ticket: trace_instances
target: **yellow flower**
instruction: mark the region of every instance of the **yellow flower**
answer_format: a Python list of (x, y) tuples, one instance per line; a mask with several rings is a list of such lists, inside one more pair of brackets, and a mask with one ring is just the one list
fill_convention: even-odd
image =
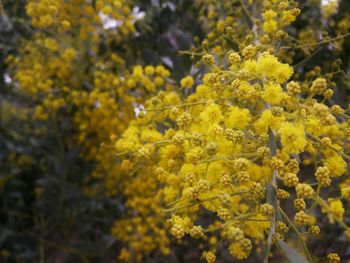
[(164, 83), (164, 79), (161, 77), (157, 76), (154, 80), (154, 83), (156, 87), (161, 87)]
[(134, 78), (138, 80), (141, 79), (143, 76), (143, 70), (142, 66), (138, 65), (134, 67), (133, 72), (133, 77), (136, 77)]
[(293, 12), (289, 10), (286, 10), (282, 12), (282, 20), (281, 18), (283, 26), (286, 26), (290, 24), (294, 21), (295, 21), (296, 17), (297, 16), (293, 15)]
[(247, 221), (242, 228), (244, 232), (246, 235), (259, 240), (263, 240), (264, 238), (264, 234), (270, 227), (270, 223), (267, 219), (266, 216), (264, 216), (260, 213), (256, 215), (256, 219), (260, 220), (262, 221), (258, 223), (253, 221)]
[(157, 65), (159, 66), (156, 66), (155, 70), (156, 74), (160, 75), (162, 77), (168, 77), (170, 74), (169, 70), (168, 70), (161, 65)]
[(62, 57), (63, 59), (67, 61), (70, 61), (74, 59), (77, 55), (77, 51), (73, 48), (70, 48), (66, 49), (64, 52), (63, 50)]
[(214, 253), (211, 251), (205, 251), (202, 253), (202, 257), (206, 260), (207, 263), (214, 263), (216, 259), (216, 257), (215, 253)]
[(329, 207), (328, 210), (328, 215), (331, 222), (332, 223), (334, 222), (334, 218), (336, 220), (343, 221), (344, 208), (342, 202), (339, 200), (335, 200), (329, 199), (328, 202)]
[(225, 124), (226, 128), (239, 129), (243, 129), (250, 123), (251, 119), (250, 113), (249, 110), (240, 108), (236, 106), (231, 106), (230, 109), (228, 116), (225, 119)]
[(229, 247), (229, 251), (231, 255), (235, 258), (239, 260), (246, 259), (249, 255), (249, 251), (245, 251), (242, 247), (238, 242), (233, 242)]
[(250, 83), (246, 81), (242, 81), (238, 88), (237, 89), (237, 94), (239, 99), (242, 100), (247, 100), (253, 98), (256, 92), (255, 87), (251, 85), (250, 84)]
[(165, 97), (164, 100), (164, 104), (169, 105), (175, 105), (179, 103), (180, 101), (179, 95), (177, 93), (173, 92), (167, 92)]
[(203, 123), (208, 124), (213, 123), (211, 124), (216, 124), (222, 121), (223, 120), (223, 116), (221, 112), (220, 107), (216, 104), (212, 104), (205, 108), (205, 110), (200, 113), (199, 117), (200, 119)]
[(350, 200), (350, 186), (345, 186), (341, 187), (341, 196), (345, 199)]
[(286, 122), (281, 125), (281, 126), (278, 131), (281, 137), (281, 142), (284, 148), (287, 152), (292, 153), (298, 154), (303, 151), (307, 144), (307, 142), (305, 138), (305, 132), (304, 127), (300, 124), (294, 124)]
[(262, 98), (267, 102), (273, 105), (279, 104), (281, 101), (286, 95), (283, 91), (281, 85), (276, 83), (275, 83), (270, 82), (265, 85), (264, 86), (264, 90), (262, 94)]
[(259, 73), (260, 73), (265, 76), (270, 77), (272, 76), (279, 66), (280, 63), (279, 63), (277, 58), (274, 56), (266, 52), (265, 52), (257, 59)]
[(193, 80), (192, 76), (187, 76), (183, 78), (182, 78), (180, 82), (182, 88), (190, 88), (192, 87), (194, 83), (194, 78)]
[(346, 163), (339, 155), (334, 155), (333, 157), (327, 158), (324, 164), (330, 171), (330, 176), (333, 177), (337, 177), (343, 175), (346, 171), (347, 164)]
[(149, 65), (150, 66), (146, 66), (145, 69), (145, 73), (148, 75), (153, 75), (155, 71), (155, 68), (153, 66)]
[(324, 3), (321, 7), (321, 11), (322, 15), (325, 19), (329, 19), (328, 18), (336, 13), (339, 7), (339, 3), (338, 0), (330, 0), (332, 1), (327, 1), (325, 5)]
[(286, 64), (279, 62), (277, 58), (269, 53), (265, 52), (259, 58), (257, 62), (258, 62), (258, 67), (259, 73), (260, 73), (264, 76), (274, 80), (279, 83), (282, 83), (290, 78), (293, 73), (293, 68)]
[(140, 136), (143, 141), (151, 142), (155, 142), (161, 140), (162, 138), (162, 134), (155, 130), (146, 128), (142, 130)]
[(276, 72), (274, 72), (274, 78), (278, 83), (282, 83), (286, 81), (292, 76), (294, 71), (292, 67), (287, 64), (280, 64), (280, 65)]
[(118, 260), (123, 261), (129, 261), (131, 257), (131, 255), (129, 251), (127, 251), (124, 247), (120, 252), (119, 257), (118, 255)]
[(243, 65), (243, 69), (246, 70), (253, 75), (257, 75), (258, 71), (258, 65), (256, 61), (251, 59), (247, 60), (246, 60)]
[(203, 84), (201, 84), (196, 87), (196, 93), (199, 97), (206, 98), (210, 98), (212, 94), (211, 95), (211, 91), (210, 89), (207, 85)]
[(267, 133), (267, 132), (269, 128), (270, 127), (275, 129), (279, 127), (281, 122), (282, 122), (286, 119), (285, 118), (284, 116), (274, 116), (271, 111), (272, 110), (265, 110), (260, 117), (254, 124), (255, 128), (258, 133), (258, 134)]
[(262, 15), (265, 21), (266, 20), (270, 20), (276, 18), (277, 14), (276, 12), (270, 9), (266, 11), (262, 14)]
[(276, 32), (277, 28), (278, 30), (277, 22), (275, 20), (271, 19), (270, 20), (266, 20), (263, 25), (263, 28), (266, 33), (272, 33)]

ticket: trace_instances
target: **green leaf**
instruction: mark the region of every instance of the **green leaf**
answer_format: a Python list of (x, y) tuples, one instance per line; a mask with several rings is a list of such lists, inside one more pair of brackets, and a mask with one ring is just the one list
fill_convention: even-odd
[[(267, 181), (266, 188), (266, 202), (270, 204), (274, 207), (275, 211), (274, 215), (271, 219), (270, 229), (268, 238), (267, 243), (267, 248), (264, 260), (264, 263), (267, 263), (271, 249), (273, 242), (272, 244), (272, 239), (275, 233), (276, 227), (275, 223), (276, 221), (276, 216), (278, 215), (277, 210), (278, 206), (277, 205), (277, 192), (276, 194), (277, 183), (278, 171), (274, 170), (273, 170), (271, 178), (271, 183)], [(268, 136), (269, 134), (269, 139), (268, 143), (272, 156), (275, 156), (277, 152), (277, 147), (274, 135), (272, 130), (269, 127)]]
[(271, 155), (274, 156), (277, 154), (277, 147), (275, 138), (272, 130), (270, 129), (272, 128), (269, 128), (268, 133), (268, 145), (270, 149)]
[(317, 49), (313, 52), (313, 53), (309, 55), (305, 58), (294, 65), (293, 66), (294, 70), (295, 69), (299, 67), (303, 67), (306, 63), (307, 62), (313, 58), (316, 54), (324, 48), (325, 47), (321, 47)]
[(227, 36), (224, 35), (223, 37), (232, 49), (237, 52), (239, 51), (239, 46), (236, 42), (232, 40)]
[[(276, 188), (268, 182), (267, 181), (266, 188), (267, 195), (266, 198), (266, 202), (270, 204), (274, 207), (275, 211), (277, 211), (277, 197)], [(271, 221), (268, 239), (267, 242), (267, 248), (264, 260), (264, 263), (268, 262), (268, 260), (272, 245), (272, 239), (275, 233), (276, 229), (275, 220), (276, 222), (276, 213), (271, 220)], [(276, 171), (273, 171), (275, 177), (275, 175)]]
[[(267, 181), (266, 188), (266, 202), (270, 204), (276, 209), (277, 209), (277, 197), (276, 188), (268, 182)], [(274, 173), (276, 173), (275, 170)]]
[(293, 248), (291, 247), (285, 242), (281, 240), (278, 240), (278, 243), (282, 251), (287, 258), (291, 263), (310, 263), (308, 260), (297, 251)]
[(242, 4), (243, 17), (247, 24), (250, 29), (252, 29), (253, 25), (253, 22), (251, 18), (248, 10), (246, 4), (245, 6), (244, 0), (240, 0), (241, 6)]

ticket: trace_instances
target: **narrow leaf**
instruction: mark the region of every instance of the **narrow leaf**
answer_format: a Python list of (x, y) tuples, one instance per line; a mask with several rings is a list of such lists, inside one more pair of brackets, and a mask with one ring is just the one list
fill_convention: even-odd
[[(277, 195), (275, 187), (268, 182), (266, 184), (266, 202), (270, 204), (276, 209), (277, 209)], [(276, 171), (272, 172), (275, 173), (276, 173)]]
[(249, 14), (249, 12), (246, 5), (245, 6), (244, 0), (240, 0), (241, 6), (242, 4), (243, 14), (244, 20), (245, 20), (250, 30), (253, 26), (253, 22)]
[(278, 243), (282, 251), (287, 258), (291, 263), (310, 263), (308, 260), (297, 251), (293, 248), (291, 247), (285, 242), (281, 240), (278, 240)]
[(235, 41), (231, 40), (228, 36), (224, 35), (223, 37), (232, 49), (237, 52), (239, 51), (239, 46)]

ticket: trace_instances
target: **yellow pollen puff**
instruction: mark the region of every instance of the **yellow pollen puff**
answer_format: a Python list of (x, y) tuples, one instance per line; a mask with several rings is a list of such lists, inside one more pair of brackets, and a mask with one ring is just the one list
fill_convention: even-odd
[(273, 19), (277, 17), (277, 13), (274, 11), (270, 9), (270, 10), (265, 11), (262, 15), (265, 20), (268, 20)]
[(334, 156), (327, 158), (324, 164), (330, 171), (330, 176), (333, 177), (338, 177), (342, 175), (346, 172), (347, 164), (343, 159), (343, 158), (338, 155), (334, 155)]
[(267, 102), (273, 105), (276, 105), (281, 103), (281, 100), (287, 97), (287, 94), (284, 93), (280, 84), (271, 82), (268, 83), (264, 85), (264, 89), (262, 93), (262, 98)]
[(184, 77), (183, 79), (181, 79), (180, 83), (182, 88), (190, 88), (192, 87), (194, 83), (194, 78), (193, 80), (192, 76), (188, 76)]
[(285, 151), (292, 153), (298, 154), (303, 151), (307, 144), (307, 142), (305, 138), (305, 132), (304, 127), (300, 124), (294, 124), (286, 122), (282, 124), (278, 130), (279, 133), (281, 138), (281, 142)]
[(67, 20), (65, 20), (61, 22), (62, 26), (65, 30), (69, 29), (71, 26), (70, 22)]
[(339, 200), (328, 199), (328, 209), (325, 209), (322, 211), (327, 212), (328, 212), (328, 216), (329, 218), (331, 223), (334, 223), (335, 220), (341, 221), (342, 223), (343, 219), (343, 216), (345, 211), (342, 202)]
[(237, 129), (243, 129), (249, 124), (251, 120), (251, 116), (249, 110), (247, 109), (243, 109), (236, 106), (231, 106), (228, 115), (225, 119), (225, 124), (226, 128)]
[(259, 57), (257, 61), (258, 65), (258, 69), (259, 73), (266, 77), (279, 83), (282, 83), (289, 79), (292, 75), (294, 71), (292, 67), (287, 64), (282, 63), (278, 61), (278, 59), (274, 56), (266, 52)]
[(205, 124), (216, 124), (222, 121), (223, 120), (223, 116), (220, 109), (220, 106), (216, 104), (210, 104), (210, 105), (206, 107), (204, 111), (200, 113), (199, 117), (201, 121)]
[(277, 22), (275, 20), (271, 19), (267, 20), (266, 20), (263, 25), (264, 32), (268, 33), (272, 33), (276, 32), (277, 28), (278, 30)]

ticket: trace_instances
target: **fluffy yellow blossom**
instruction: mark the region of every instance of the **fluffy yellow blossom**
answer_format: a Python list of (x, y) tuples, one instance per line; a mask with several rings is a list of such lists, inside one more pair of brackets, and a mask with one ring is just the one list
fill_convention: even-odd
[(258, 65), (256, 61), (252, 59), (248, 59), (250, 60), (246, 60), (243, 65), (243, 69), (247, 71), (251, 74), (253, 75), (257, 75), (259, 70)]
[(264, 84), (264, 89), (262, 93), (262, 98), (267, 102), (273, 105), (279, 104), (283, 98), (284, 99), (286, 96), (286, 94), (284, 93), (280, 84), (270, 82), (265, 85)]
[[(350, 199), (346, 177), (330, 178), (346, 173), (346, 157), (348, 153), (349, 124), (346, 120), (347, 109), (332, 105), (331, 96), (335, 92), (333, 78), (339, 64), (334, 64), (335, 71), (325, 73), (326, 69), (316, 67), (310, 72), (303, 64), (306, 58), (316, 50), (319, 34), (301, 33), (299, 27), (285, 30), (285, 26), (294, 21), (300, 11), (295, 1), (258, 1), (252, 6), (236, 5), (233, 11), (231, 1), (220, 1), (220, 13), (214, 1), (200, 0), (195, 3), (202, 15), (200, 20), (210, 31), (201, 43), (196, 37), (190, 50), (182, 53), (190, 55), (193, 62), (190, 73), (196, 75), (196, 87), (192, 76), (188, 75), (180, 81), (181, 90), (163, 65), (145, 67), (138, 57), (129, 61), (129, 53), (111, 50), (128, 50), (128, 35), (135, 30), (132, 6), (125, 0), (97, 0), (93, 4), (74, 1), (73, 5), (54, 0), (30, 0), (27, 8), (34, 27), (47, 28), (34, 38), (36, 49), (29, 45), (15, 64), (18, 70), (15, 78), (21, 90), (33, 95), (34, 101), (38, 101), (34, 115), (44, 121), (62, 112), (72, 116), (73, 129), (77, 134), (70, 142), (74, 147), (82, 149), (84, 159), (97, 167), (92, 174), (105, 183), (108, 195), (121, 194), (124, 213), (113, 226), (112, 233), (123, 245), (119, 259), (131, 262), (142, 262), (148, 254), (169, 254), (170, 250), (184, 239), (201, 239), (202, 247), (209, 250), (202, 255), (209, 262), (214, 262), (216, 250), (227, 249), (235, 259), (247, 259), (253, 247), (273, 252), (279, 248), (267, 248), (270, 235), (274, 247), (277, 239), (289, 240), (296, 235), (288, 233), (287, 222), (280, 210), (295, 206), (285, 213), (296, 228), (312, 224), (310, 233), (324, 234), (314, 227), (317, 219), (323, 221), (318, 209), (310, 210), (316, 204), (335, 222), (344, 219), (343, 205), (334, 199), (325, 201), (326, 196), (336, 198), (340, 186), (343, 198)], [(121, 22), (114, 30), (104, 28), (101, 14)], [(271, 190), (276, 189), (279, 207), (265, 202), (271, 198)], [(252, 18), (249, 22), (240, 15), (253, 9)], [(337, 37), (329, 43), (335, 46), (341, 45), (342, 37)], [(252, 32), (245, 32), (248, 28), (243, 22), (253, 23)], [(295, 67), (298, 73), (293, 76), (293, 67), (298, 61), (304, 61)], [(334, 30), (334, 34), (341, 34), (346, 28)], [(107, 47), (100, 51), (102, 41)], [(133, 61), (140, 61), (140, 65), (132, 65)], [(313, 175), (311, 166), (317, 168)], [(346, 220), (340, 226), (346, 228)], [(63, 39), (60, 32), (66, 32)], [(328, 40), (324, 33), (322, 39)], [(88, 62), (88, 67), (81, 69)]]
[(347, 164), (343, 159), (343, 158), (338, 155), (334, 155), (334, 156), (327, 158), (324, 164), (330, 171), (330, 176), (333, 177), (338, 177), (342, 175), (346, 172)]
[(344, 199), (349, 200), (350, 200), (350, 186), (342, 186), (341, 189), (341, 194)]
[(192, 76), (187, 76), (183, 78), (182, 78), (180, 82), (182, 88), (190, 88), (192, 87), (194, 83), (194, 78), (193, 80)]
[(293, 68), (286, 64), (279, 62), (277, 58), (276, 57), (265, 52), (257, 59), (259, 73), (260, 73), (264, 76), (272, 79), (279, 83), (282, 83), (289, 79), (293, 73)]
[(256, 215), (256, 219), (259, 220), (261, 220), (260, 224), (256, 224), (255, 222), (251, 222), (247, 221), (242, 228), (244, 232), (244, 234), (250, 237), (254, 238), (258, 240), (263, 240), (264, 238), (264, 234), (262, 234), (270, 228), (270, 222), (268, 221), (263, 221), (266, 220), (266, 216), (265, 216), (260, 213)]
[(279, 133), (281, 138), (281, 142), (284, 150), (290, 153), (295, 153), (297, 154), (303, 151), (306, 146), (307, 142), (305, 138), (305, 132), (304, 128), (301, 124), (297, 124), (297, 125), (290, 123), (286, 122), (282, 124), (278, 130)]
[(273, 19), (277, 17), (277, 13), (271, 9), (270, 9), (266, 11), (262, 14), (262, 16), (265, 20), (269, 20)]
[(239, 107), (233, 106), (234, 107), (230, 107), (229, 112), (226, 118), (225, 119), (225, 124), (226, 128), (239, 129), (243, 129), (250, 123), (251, 119), (250, 113), (249, 110), (240, 108)]
[(326, 19), (328, 19), (328, 18), (336, 13), (339, 7), (339, 0), (331, 0), (322, 4), (321, 7), (322, 16)]
[(155, 72), (155, 68), (154, 67), (149, 65), (150, 66), (146, 66), (145, 69), (145, 74), (149, 75), (153, 75)]
[(328, 216), (332, 224), (336, 220), (343, 221), (343, 216), (345, 211), (342, 202), (339, 200), (335, 200), (329, 199), (328, 202), (328, 209), (326, 208), (325, 207), (323, 211), (328, 213)]
[(200, 113), (199, 117), (204, 124), (216, 124), (222, 121), (223, 120), (223, 116), (220, 109), (220, 106), (216, 104), (211, 104), (202, 112)]
[(211, 92), (210, 88), (207, 85), (201, 84), (196, 87), (196, 94), (201, 97), (209, 99), (210, 97), (211, 99)]
[(272, 33), (276, 32), (277, 28), (278, 29), (277, 23), (278, 22), (273, 19), (268, 19), (270, 20), (266, 20), (263, 25), (263, 28), (266, 33)]
[(289, 10), (286, 10), (282, 12), (282, 16), (281, 19), (284, 26), (286, 26), (290, 24), (294, 21), (295, 21), (296, 17), (293, 12)]
[(277, 70), (273, 75), (273, 78), (279, 83), (283, 83), (289, 79), (290, 79), (294, 72), (293, 68), (287, 64), (281, 64)]
[(260, 117), (254, 124), (256, 129), (259, 134), (263, 133), (267, 133), (269, 128), (271, 128), (275, 129), (279, 127), (281, 123), (285, 120), (285, 118), (282, 114), (282, 116), (274, 116), (271, 111), (272, 110), (265, 110)]

